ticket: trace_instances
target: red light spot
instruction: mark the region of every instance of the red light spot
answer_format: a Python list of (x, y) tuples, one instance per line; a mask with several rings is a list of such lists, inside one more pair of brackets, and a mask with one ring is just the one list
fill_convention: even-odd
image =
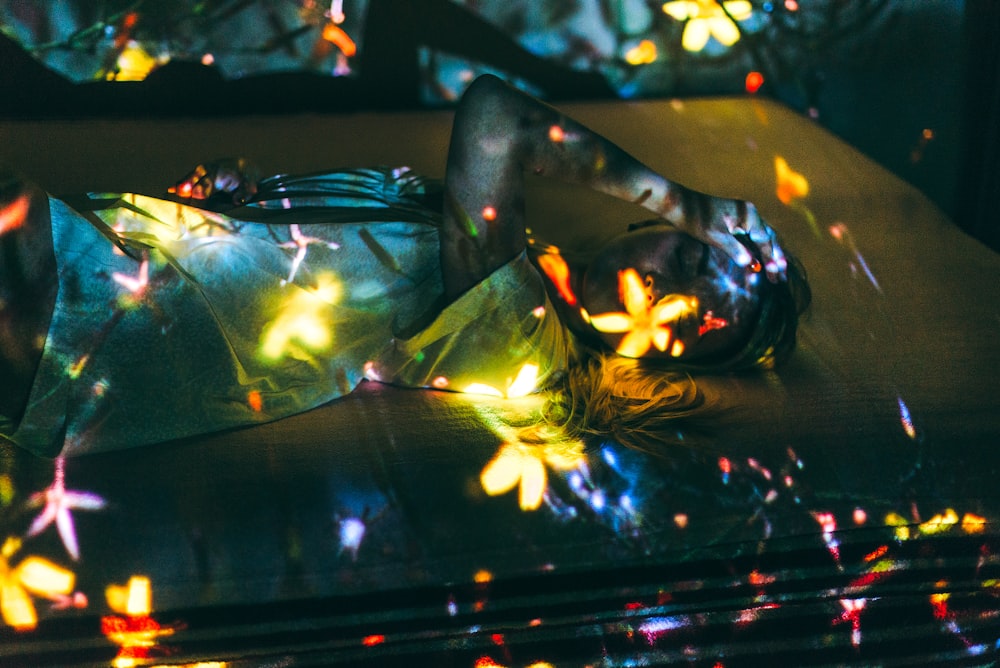
[(646, 606), (640, 602), (629, 602), (624, 605), (626, 610), (632, 611), (644, 608)]
[(482, 217), (484, 220), (492, 222), (497, 219), (497, 211), (494, 206), (489, 206), (484, 207), (482, 211)]
[(762, 86), (765, 80), (762, 74), (757, 71), (752, 71), (746, 75), (745, 86), (747, 92), (751, 94), (757, 93)]
[(257, 390), (254, 390), (250, 392), (249, 391), (247, 399), (249, 405), (254, 412), (261, 412), (263, 407), (263, 401), (261, 393)]
[(491, 635), (491, 639), (494, 644), (501, 647), (504, 643), (504, 638), (503, 634), (499, 633), (495, 633)]
[(374, 634), (365, 637), (362, 641), (363, 645), (368, 647), (375, 646), (381, 644), (385, 641), (385, 636), (382, 634)]

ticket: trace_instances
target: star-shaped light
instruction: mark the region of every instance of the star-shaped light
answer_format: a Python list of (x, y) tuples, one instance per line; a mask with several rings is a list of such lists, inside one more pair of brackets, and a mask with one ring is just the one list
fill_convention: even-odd
[(682, 38), (682, 45), (685, 50), (692, 52), (700, 52), (706, 45), (710, 37), (714, 37), (718, 42), (728, 47), (736, 43), (740, 38), (740, 32), (734, 20), (741, 21), (752, 16), (752, 4), (747, 0), (729, 0), (722, 2), (715, 0), (676, 0), (664, 3), (662, 10), (676, 20), (686, 22)]
[(536, 510), (541, 504), (548, 482), (546, 465), (556, 470), (566, 471), (577, 467), (584, 461), (583, 444), (579, 441), (544, 443), (525, 443), (515, 436), (503, 443), (495, 455), (482, 470), (480, 477), (482, 487), (489, 496), (504, 494), (519, 485), (519, 505), (522, 510)]
[(295, 249), (295, 253), (288, 277), (282, 281), (282, 285), (293, 282), (300, 266), (305, 258), (308, 251), (308, 247), (313, 244), (321, 244), (326, 246), (332, 250), (337, 250), (340, 246), (336, 243), (302, 234), (301, 230), (298, 224), (289, 224), (289, 232), (291, 237), (291, 241), (280, 244), (281, 248)]
[(31, 598), (32, 594), (55, 600), (70, 594), (74, 588), (75, 577), (73, 573), (42, 558), (34, 556), (27, 557), (14, 567), (10, 566), (10, 559), (20, 548), (21, 542), (19, 538), (9, 537), (0, 550), (0, 609), (4, 622), (17, 630), (24, 631), (34, 629), (37, 625), (37, 614)]
[(48, 488), (31, 496), (28, 501), (29, 506), (45, 505), (42, 512), (37, 516), (28, 529), (27, 536), (35, 536), (54, 523), (65, 548), (74, 561), (79, 559), (79, 549), (71, 511), (75, 509), (86, 510), (99, 510), (105, 506), (104, 498), (88, 492), (66, 490), (64, 480), (64, 460), (61, 456), (55, 460), (55, 470), (53, 482)]
[(619, 273), (619, 286), (626, 312), (613, 312), (590, 316), (590, 322), (598, 331), (606, 333), (626, 333), (616, 349), (619, 355), (634, 358), (641, 357), (654, 347), (663, 353), (670, 346), (673, 334), (668, 324), (697, 312), (698, 300), (694, 296), (667, 295), (654, 304), (650, 304), (644, 284), (636, 269), (629, 268)]

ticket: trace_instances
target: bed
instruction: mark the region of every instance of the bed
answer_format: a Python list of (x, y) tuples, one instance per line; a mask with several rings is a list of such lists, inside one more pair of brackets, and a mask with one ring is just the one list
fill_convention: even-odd
[[(519, 449), (529, 461), (506, 489), (484, 489), (483, 476), (505, 446), (503, 426), (529, 408), (522, 402), (366, 383), (348, 397), (298, 416), (252, 428), (110, 453), (72, 453), (61, 466), (65, 487), (102, 500), (71, 510), (80, 557), (72, 560), (56, 522), (25, 538), (55, 464), (6, 447), (2, 452), (4, 534), (24, 541), (5, 544), (0, 576), (26, 592), (40, 619), (30, 631), (0, 627), (0, 662), (6, 665), (177, 664), (224, 660), (229, 665), (428, 665), (481, 666), (842, 663), (990, 664), (1000, 651), (999, 417), (1000, 256), (966, 236), (921, 194), (809, 120), (770, 100), (748, 97), (567, 105), (566, 110), (674, 179), (699, 190), (752, 200), (806, 267), (814, 297), (790, 363), (762, 374), (698, 379), (727, 408), (726, 417), (696, 442), (647, 454), (596, 438), (578, 455)], [(0, 122), (2, 157), (51, 192), (116, 191), (159, 192), (195, 164), (216, 156), (245, 155), (270, 172), (304, 172), (336, 166), (405, 164), (429, 175), (442, 175), (451, 115), (448, 111), (191, 119)], [(614, 224), (643, 219), (642, 211), (546, 182), (532, 183), (528, 204), (535, 233), (567, 246), (590, 244)], [(76, 579), (36, 591), (25, 584), (27, 563), (43, 563)], [(518, 488), (541, 483), (546, 491), (538, 509), (522, 510)]]

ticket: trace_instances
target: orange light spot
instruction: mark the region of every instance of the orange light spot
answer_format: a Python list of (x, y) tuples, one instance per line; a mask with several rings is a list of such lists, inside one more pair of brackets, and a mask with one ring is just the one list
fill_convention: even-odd
[(880, 558), (885, 555), (888, 551), (888, 546), (884, 545), (877, 548), (871, 552), (866, 555), (863, 559), (866, 563), (868, 563)]
[(322, 35), (323, 39), (335, 45), (345, 56), (350, 57), (354, 56), (357, 51), (356, 44), (344, 30), (332, 22), (326, 24), (323, 30)]
[(745, 81), (745, 88), (748, 93), (753, 94), (757, 93), (762, 86), (765, 80), (762, 74), (757, 71), (752, 71), (747, 74)]
[(375, 646), (381, 644), (385, 641), (385, 636), (382, 634), (374, 634), (365, 637), (362, 641), (362, 645), (369, 647)]
[(565, 131), (558, 125), (552, 125), (549, 129), (549, 138), (552, 142), (559, 143), (563, 142), (565, 139)]
[(678, 528), (683, 529), (687, 527), (689, 522), (689, 518), (687, 514), (681, 513), (677, 513), (674, 517), (674, 523)]
[(487, 570), (483, 569), (476, 572), (473, 577), (474, 582), (481, 584), (485, 584), (491, 582), (493, 578), (493, 574)]
[(679, 340), (675, 340), (671, 347), (670, 353), (672, 357), (678, 357), (682, 355), (684, 351), (685, 347), (683, 342)]
[(792, 170), (786, 160), (780, 156), (776, 156), (774, 161), (777, 183), (776, 193), (778, 198), (783, 204), (788, 205), (795, 199), (805, 197), (809, 191), (809, 182), (802, 174)]
[(481, 214), (483, 219), (490, 222), (495, 221), (497, 217), (497, 211), (495, 207), (489, 205), (484, 207)]
[(625, 55), (625, 61), (631, 65), (639, 65), (653, 63), (657, 57), (657, 49), (655, 43), (647, 39), (641, 41), (635, 46), (628, 50)]
[(257, 390), (253, 390), (248, 393), (247, 400), (248, 404), (254, 412), (261, 412), (263, 407), (263, 400), (260, 391)]
[(22, 194), (1, 209), (0, 207), (0, 235), (20, 228), (26, 220), (29, 208), (29, 199), (26, 194)]
[(571, 277), (569, 267), (561, 255), (557, 253), (548, 253), (538, 256), (537, 260), (540, 267), (556, 288), (559, 294), (568, 305), (575, 306), (578, 300), (571, 286)]
[(853, 512), (853, 520), (856, 525), (860, 525), (864, 524), (867, 520), (867, 515), (866, 511), (862, 508), (858, 507)]
[(432, 380), (432, 386), (438, 389), (442, 389), (446, 388), (449, 384), (449, 380), (444, 376), (438, 376)]
[(970, 513), (963, 514), (961, 525), (962, 529), (967, 533), (980, 533), (984, 531), (986, 523), (986, 518), (981, 516)]
[(503, 665), (496, 662), (489, 656), (481, 656), (476, 660), (474, 664), (474, 668), (505, 668)]

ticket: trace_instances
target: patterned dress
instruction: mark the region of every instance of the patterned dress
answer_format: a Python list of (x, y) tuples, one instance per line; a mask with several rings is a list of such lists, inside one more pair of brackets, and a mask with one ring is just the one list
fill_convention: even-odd
[(438, 236), (440, 214), (431, 206), (441, 188), (404, 169), (363, 169), (265, 181), (253, 203), (222, 214), (138, 194), (89, 195), (72, 202), (49, 200), (60, 285), (57, 302), (27, 409), (19, 424), (0, 420), (0, 432), (19, 445), (46, 456), (113, 450), (264, 422), (302, 412), (347, 394), (365, 378), (409, 386), (510, 395), (530, 392), (568, 364), (573, 352), (572, 340), (548, 300), (542, 278), (523, 253), (450, 304), (443, 304)]

